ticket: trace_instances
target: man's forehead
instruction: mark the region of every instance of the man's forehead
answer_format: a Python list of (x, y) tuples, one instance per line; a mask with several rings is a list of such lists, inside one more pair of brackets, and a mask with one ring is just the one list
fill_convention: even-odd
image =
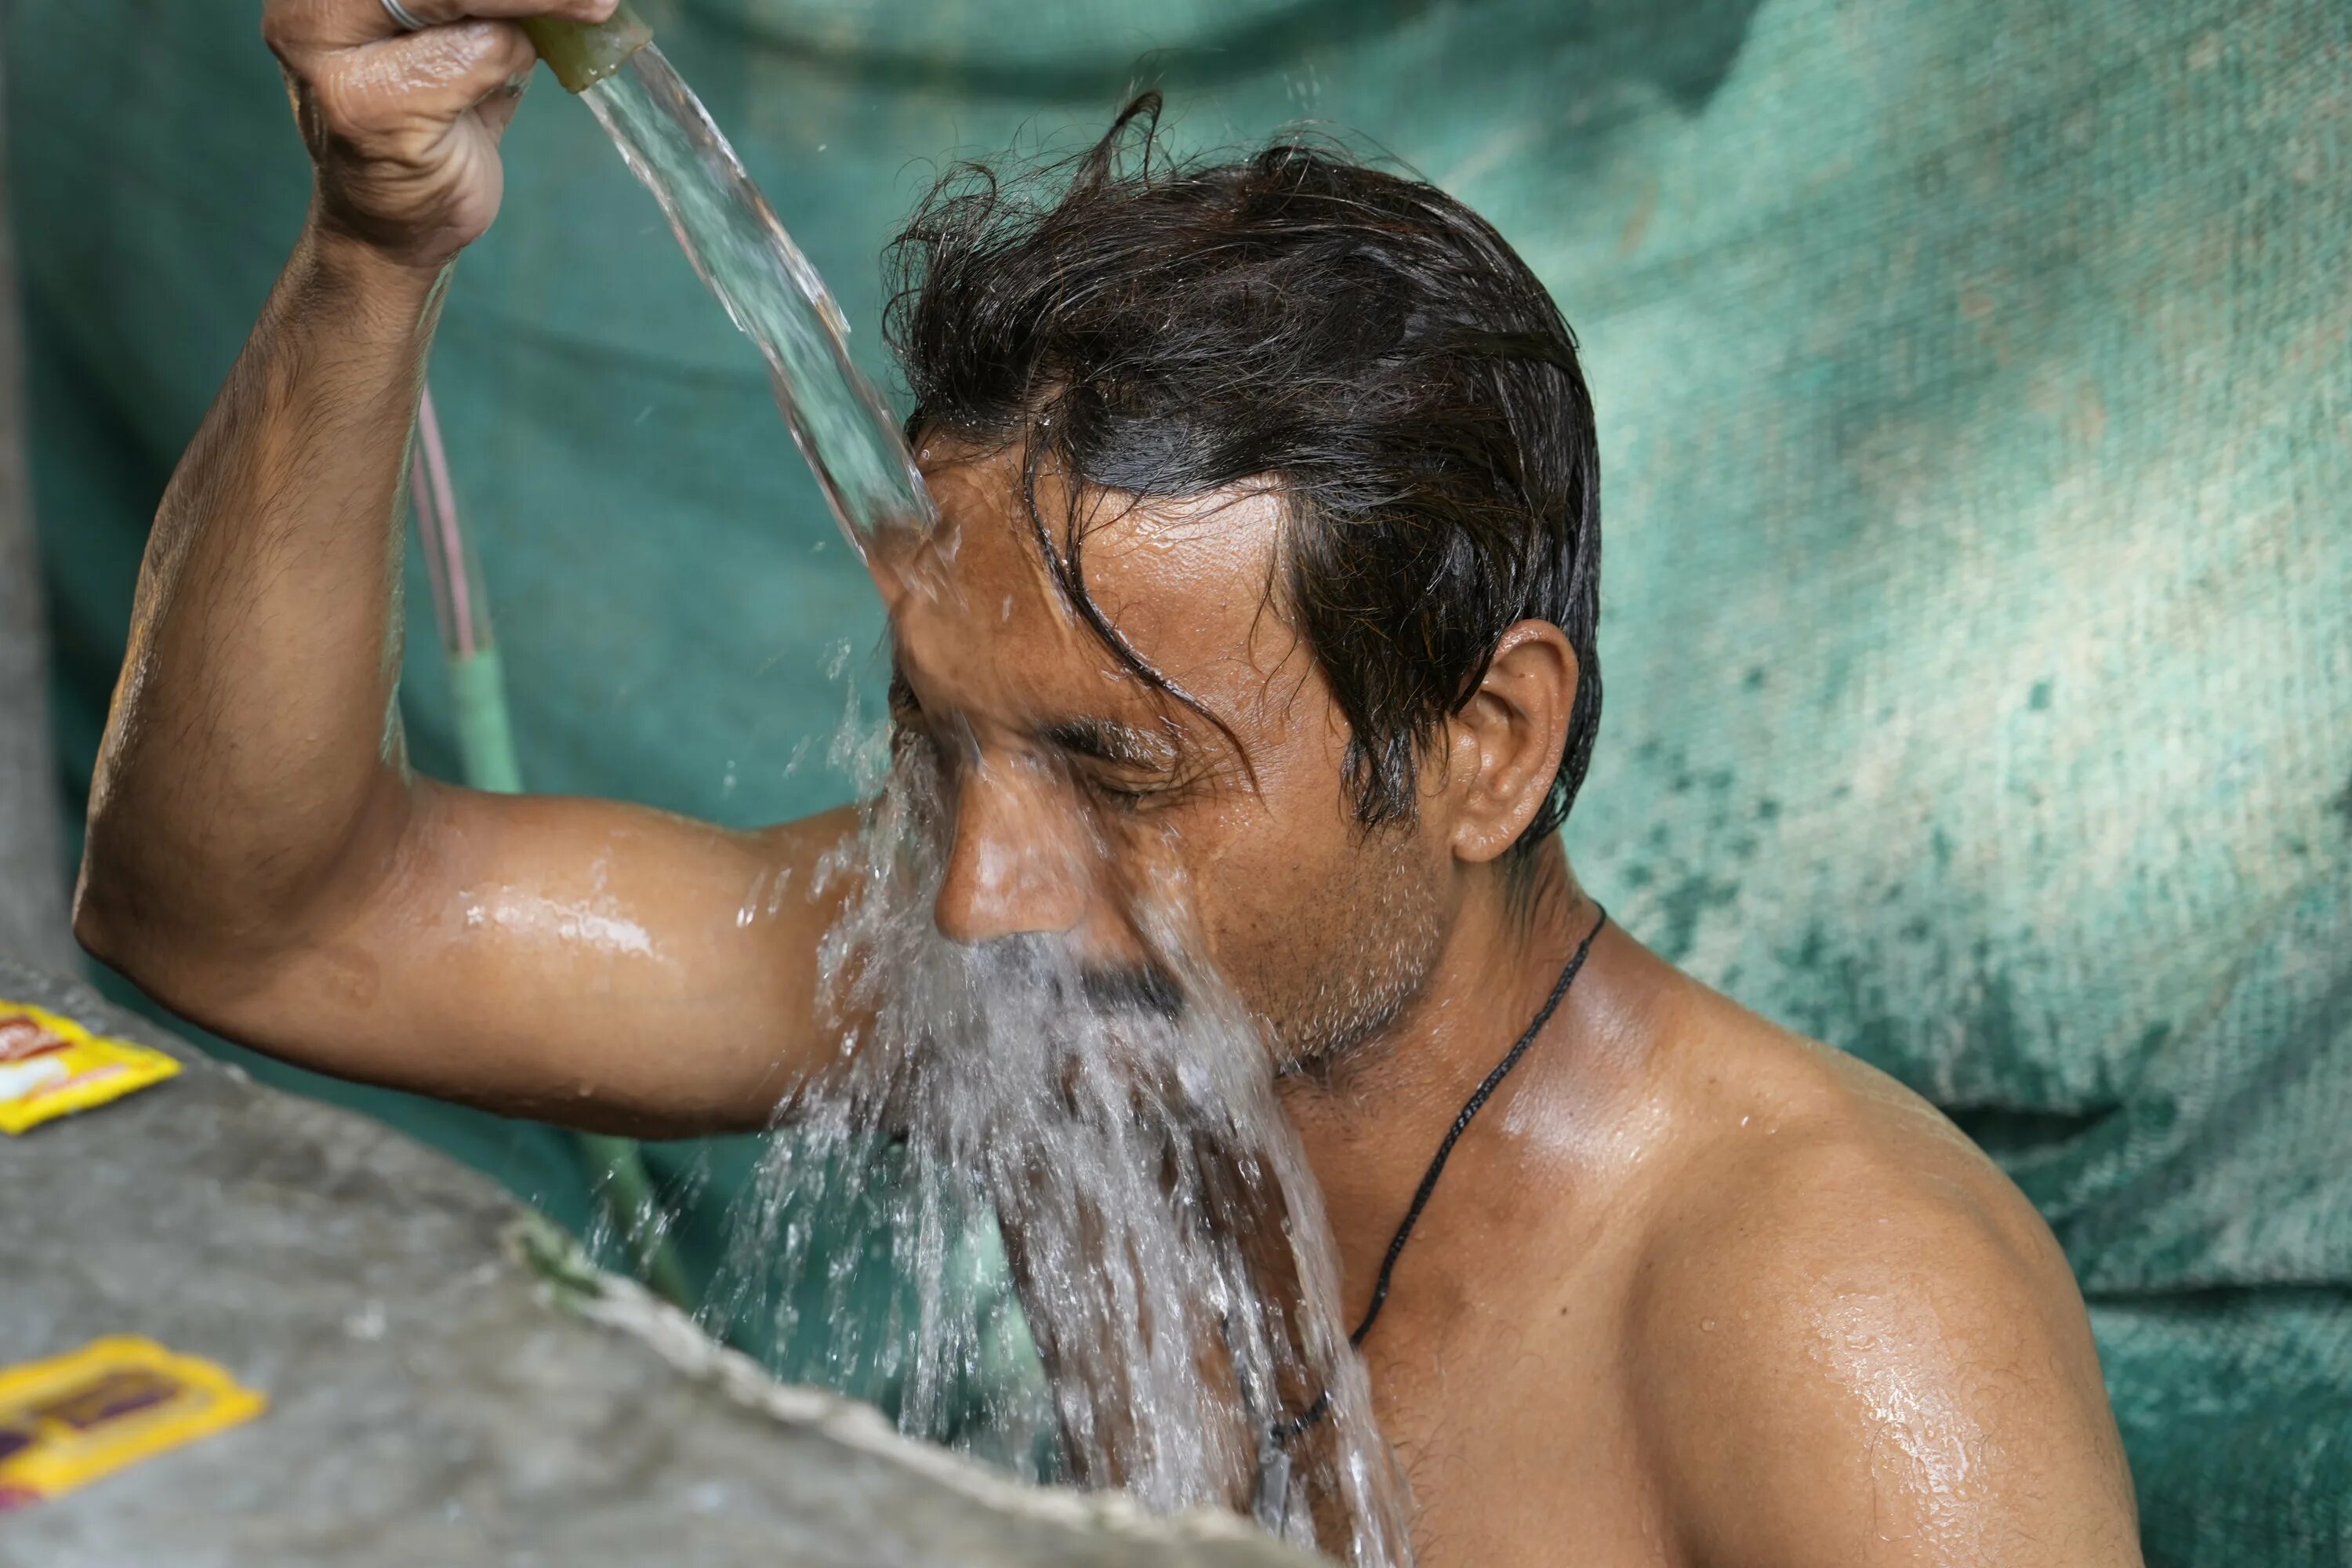
[(1055, 582), (1044, 550), (1068, 554), (1075, 522), (1076, 576), (1088, 601), (1134, 653), (1157, 674), (1221, 710), (1244, 703), (1289, 659), (1297, 642), (1271, 595), (1281, 517), (1280, 500), (1267, 487), (1241, 487), (1200, 497), (1146, 500), (1070, 487), (1050, 473), (1038, 477), (1034, 520), (1024, 495), (1019, 451), (983, 453), (927, 442), (922, 467), (941, 516), (940, 535), (923, 549), (901, 549), (875, 564), (891, 615), (898, 657), (913, 679), (991, 689), (965, 694), (977, 705), (1096, 706), (1108, 700), (1145, 710), (1152, 700)]

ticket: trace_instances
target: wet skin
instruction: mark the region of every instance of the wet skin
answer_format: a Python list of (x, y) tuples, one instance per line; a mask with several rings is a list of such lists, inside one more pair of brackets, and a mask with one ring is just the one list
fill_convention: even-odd
[[(159, 510), (94, 791), (76, 929), (89, 947), (193, 1020), (310, 1068), (577, 1125), (658, 1134), (756, 1125), (833, 1051), (820, 1016), (816, 945), (837, 910), (807, 890), (849, 813), (740, 834), (613, 802), (481, 795), (413, 775), (394, 721), (399, 474), (445, 265), (496, 209), (496, 145), (527, 50), (505, 21), (479, 19), (395, 38), (375, 0), (269, 0), (264, 28), (286, 66), (320, 177), (310, 225)], [(1553, 1022), (1456, 1151), (1366, 1349), (1382, 1426), (1408, 1466), (1423, 1563), (2110, 1564), (2137, 1562), (2129, 1490), (2081, 1302), (2052, 1237), (2012, 1186), (1927, 1106), (1866, 1067), (1784, 1033), (1678, 973), (1612, 926)], [(1346, 728), (1268, 590), (1278, 511), (1252, 491), (1099, 511), (1086, 558), (1094, 596), (1137, 650), (1221, 722), (1154, 695), (1074, 620), (1045, 578), (1003, 456), (934, 442), (924, 466), (947, 521), (930, 547), (877, 553), (903, 689), (898, 718), (953, 787), (956, 837), (935, 917), (952, 941), (1054, 931), (1113, 971), (1143, 958), (1138, 892), (1175, 889), (1220, 971), (1265, 1022), (1273, 1070), (1327, 1197), (1351, 1322), (1425, 1161), (1465, 1097), (1529, 1018), (1594, 912), (1552, 842), (1515, 901), (1506, 861), (1558, 757), (1579, 672), (1556, 626), (1510, 627), (1485, 683), (1434, 741), (1414, 822), (1368, 835), (1353, 820), (1340, 771)], [(469, 13), (602, 15), (610, 0), (482, 0)], [(455, 0), (412, 0), (435, 23), (467, 14)]]

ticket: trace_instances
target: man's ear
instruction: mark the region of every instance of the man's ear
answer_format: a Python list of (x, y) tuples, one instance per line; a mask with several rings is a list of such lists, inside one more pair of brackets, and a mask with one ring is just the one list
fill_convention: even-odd
[(1580, 678), (1580, 662), (1563, 630), (1549, 621), (1523, 620), (1507, 629), (1475, 694), (1449, 721), (1449, 769), (1460, 789), (1453, 811), (1451, 847), (1457, 859), (1473, 863), (1492, 862), (1517, 842), (1548, 799), (1566, 744)]

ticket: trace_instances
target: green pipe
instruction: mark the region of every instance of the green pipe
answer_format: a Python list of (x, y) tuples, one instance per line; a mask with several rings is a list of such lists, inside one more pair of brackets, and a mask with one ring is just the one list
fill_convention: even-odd
[(600, 1194), (650, 1288), (682, 1310), (691, 1311), (695, 1305), (692, 1289), (674, 1248), (658, 1229), (660, 1208), (639, 1147), (632, 1139), (577, 1131), (573, 1136), (591, 1170), (605, 1173)]
[[(573, 1136), (604, 1205), (650, 1286), (674, 1304), (690, 1311), (694, 1305), (692, 1289), (673, 1247), (657, 1228), (660, 1208), (641, 1152), (632, 1140), (579, 1131)], [(521, 793), (521, 776), (510, 724), (499, 658), (494, 645), (484, 644), (469, 654), (450, 651), (448, 658), (461, 764), (468, 786), (506, 795)]]
[(526, 19), (522, 24), (540, 56), (568, 91), (578, 93), (614, 74), (635, 53), (652, 40), (652, 30), (624, 3), (604, 23), (593, 25), (547, 18)]
[(471, 654), (451, 653), (448, 659), (460, 759), (467, 784), (472, 788), (494, 793), (520, 794), (523, 788), (506, 702), (501, 661), (496, 647), (485, 645)]

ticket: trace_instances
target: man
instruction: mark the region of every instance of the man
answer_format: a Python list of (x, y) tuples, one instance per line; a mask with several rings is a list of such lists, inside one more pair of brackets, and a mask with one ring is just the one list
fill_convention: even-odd
[[(1491, 229), (1441, 193), (1297, 146), (1210, 169), (1132, 168), (1114, 133), (1058, 192), (952, 183), (908, 226), (892, 328), (918, 405), (911, 427), (942, 521), (938, 546), (876, 552), (895, 651), (894, 719), (953, 806), (932, 915), (940, 936), (974, 947), (1051, 936), (1113, 975), (1148, 968), (1132, 886), (1176, 878), (1211, 961), (1259, 1022), (1336, 1237), (1348, 1321), (1361, 1320), (1377, 1415), (1411, 1479), (1423, 1563), (2123, 1564), (2138, 1562), (2131, 1494), (2083, 1307), (2054, 1242), (2019, 1193), (1932, 1109), (1873, 1070), (1778, 1029), (1673, 970), (1605, 920), (1575, 883), (1558, 837), (1597, 734), (1598, 478), (1591, 409), (1569, 333), (1541, 288)], [(268, 0), (264, 16), (318, 170), (312, 216), (254, 335), (164, 497), (94, 791), (76, 930), (91, 950), (198, 1023), (319, 1069), (587, 1127), (657, 1135), (758, 1125), (838, 1044), (822, 1025), (820, 946), (844, 895), (786, 899), (854, 829), (850, 811), (740, 835), (610, 802), (483, 796), (411, 775), (395, 719), (400, 473), (443, 277), (499, 203), (498, 141), (532, 59), (513, 16), (600, 17), (610, 0), (411, 0), (425, 30), (404, 35), (377, 0)]]

